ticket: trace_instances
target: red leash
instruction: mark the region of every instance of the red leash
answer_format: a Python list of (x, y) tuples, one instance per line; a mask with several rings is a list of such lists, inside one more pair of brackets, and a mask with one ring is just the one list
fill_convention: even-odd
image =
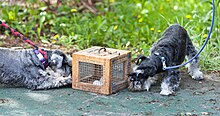
[(25, 42), (26, 42), (34, 47), (34, 51), (38, 58), (41, 62), (43, 64), (42, 68), (45, 70), (48, 66), (48, 58), (45, 51), (41, 49), (39, 51), (39, 47), (36, 45), (31, 41), (18, 32), (17, 32), (1, 21), (0, 22), (0, 26), (4, 27), (4, 28), (9, 30), (13, 35), (20, 38)]

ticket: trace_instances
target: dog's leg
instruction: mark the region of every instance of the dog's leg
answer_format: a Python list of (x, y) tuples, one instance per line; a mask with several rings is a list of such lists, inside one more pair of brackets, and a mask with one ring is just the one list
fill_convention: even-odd
[(150, 77), (144, 82), (144, 83), (142, 87), (143, 90), (145, 90), (149, 91), (152, 84), (156, 83), (157, 79), (158, 79), (158, 75), (154, 75), (156, 76)]
[(47, 80), (37, 86), (36, 89), (46, 89), (55, 88), (67, 85), (72, 83), (72, 79), (71, 75), (67, 77), (52, 78), (51, 77)]
[(180, 81), (179, 72), (178, 70), (171, 70), (167, 72), (168, 74), (169, 75), (165, 78), (164, 79), (161, 85), (161, 90), (160, 94), (163, 95), (170, 95), (174, 93), (174, 91), (178, 89)]
[[(192, 78), (196, 80), (200, 80), (203, 79), (203, 74), (200, 70), (199, 63), (199, 59), (198, 57), (196, 58), (190, 63), (189, 63), (188, 67), (188, 71)], [(197, 53), (197, 51), (193, 45), (190, 39), (188, 39), (187, 46), (187, 58), (190, 59), (196, 55)]]
[(26, 86), (30, 85), (32, 87), (27, 87), (35, 90), (40, 89), (46, 89), (55, 88), (67, 85), (72, 83), (72, 78), (70, 74), (68, 77), (64, 77), (61, 75), (54, 73), (48, 74), (48, 72), (41, 70), (40, 73), (41, 75), (42, 76), (36, 79), (35, 80), (33, 84), (29, 84)]

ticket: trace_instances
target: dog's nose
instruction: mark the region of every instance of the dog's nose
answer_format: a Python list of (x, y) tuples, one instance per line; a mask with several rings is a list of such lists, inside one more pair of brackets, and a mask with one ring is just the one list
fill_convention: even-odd
[(50, 63), (50, 65), (56, 65), (57, 64), (56, 60), (52, 60), (48, 63)]
[(131, 76), (130, 79), (131, 82), (134, 81), (134, 80)]

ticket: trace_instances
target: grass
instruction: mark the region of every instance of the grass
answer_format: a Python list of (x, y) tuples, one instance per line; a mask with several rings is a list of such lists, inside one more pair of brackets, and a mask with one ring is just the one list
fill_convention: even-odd
[[(0, 16), (0, 20), (2, 20), (15, 29), (37, 42), (50, 43), (54, 45), (62, 45), (63, 47), (81, 50), (95, 45), (121, 49), (131, 50), (133, 54), (133, 58), (140, 54), (148, 55), (148, 52), (152, 44), (159, 39), (165, 29), (171, 24), (178, 23), (186, 28), (195, 46), (200, 49), (207, 36), (211, 22), (211, 0), (111, 0), (111, 2), (104, 0), (104, 3), (96, 4), (96, 8), (100, 11), (101, 15), (95, 15), (90, 12), (83, 12), (85, 13), (78, 12), (79, 9), (72, 0), (67, 0), (53, 13), (44, 10), (48, 7), (40, 0), (38, 2), (31, 0), (26, 1), (31, 5), (28, 7), (23, 7), (16, 5), (9, 5), (5, 2), (1, 2)], [(205, 70), (220, 70), (220, 43), (219, 36), (220, 24), (218, 20), (220, 17), (220, 7), (216, 1), (216, 11), (215, 26), (210, 41), (200, 56), (202, 69)], [(4, 32), (8, 35), (8, 32)]]

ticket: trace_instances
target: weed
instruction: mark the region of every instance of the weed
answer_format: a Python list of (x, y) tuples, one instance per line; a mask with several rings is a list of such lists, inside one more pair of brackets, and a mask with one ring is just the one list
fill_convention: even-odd
[[(152, 44), (159, 39), (164, 30), (171, 24), (177, 23), (186, 28), (194, 44), (198, 49), (203, 45), (211, 24), (211, 16), (212, 14), (210, 0), (152, 0), (114, 0), (109, 1), (105, 0), (101, 3), (97, 3), (95, 7), (99, 10), (99, 15), (89, 12), (79, 12), (82, 10), (76, 4), (77, 0), (75, 2), (70, 0), (63, 1), (61, 6), (53, 8), (45, 4), (41, 1), (28, 0), (26, 4), (32, 4), (28, 7), (22, 7), (19, 4), (11, 5), (6, 2), (1, 2), (0, 19), (4, 21), (8, 24), (28, 37), (35, 41), (60, 45), (67, 47), (74, 46), (75, 49), (84, 49), (95, 45), (123, 49), (131, 50), (133, 54), (133, 58), (137, 57), (137, 55), (142, 54), (148, 55), (148, 52)], [(220, 27), (219, 21), (217, 21), (220, 17), (219, 11), (220, 11), (219, 3), (216, 9), (216, 22), (210, 41), (200, 56), (202, 69), (207, 70), (220, 70), (220, 40), (218, 39)]]

